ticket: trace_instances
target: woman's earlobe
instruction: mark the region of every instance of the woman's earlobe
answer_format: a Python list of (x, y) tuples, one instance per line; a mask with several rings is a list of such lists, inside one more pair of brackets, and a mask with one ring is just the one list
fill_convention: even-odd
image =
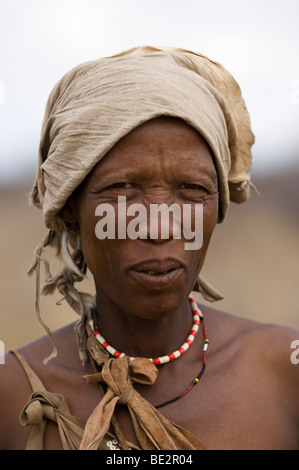
[(65, 223), (70, 224), (78, 223), (78, 218), (76, 208), (73, 200), (69, 199), (65, 205), (61, 210), (59, 214)]

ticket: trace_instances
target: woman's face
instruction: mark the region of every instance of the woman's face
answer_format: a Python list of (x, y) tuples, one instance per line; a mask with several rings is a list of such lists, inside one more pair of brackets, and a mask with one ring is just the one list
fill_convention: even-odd
[[(154, 319), (179, 308), (192, 290), (203, 265), (209, 242), (218, 217), (218, 199), (217, 176), (210, 149), (198, 132), (180, 119), (162, 117), (147, 122), (134, 130), (117, 143), (97, 165), (78, 189), (70, 202), (76, 220), (79, 224), (84, 257), (88, 267), (94, 278), (98, 296), (113, 303), (123, 310), (144, 318)], [(124, 239), (99, 239), (96, 234), (96, 226), (102, 217), (95, 215), (97, 206), (108, 203), (115, 215), (115, 233), (118, 234), (118, 196), (125, 197), (127, 211), (132, 204), (142, 204), (149, 215), (152, 204), (176, 204), (183, 211), (184, 205), (191, 207), (191, 227), (195, 228), (195, 205), (203, 204), (203, 242), (200, 249), (188, 251), (182, 228), (180, 237), (175, 239), (170, 218), (169, 238), (162, 238), (160, 223), (156, 236), (150, 239), (150, 215), (147, 223), (148, 239), (132, 239), (127, 233)], [(127, 218), (127, 226), (138, 214)]]

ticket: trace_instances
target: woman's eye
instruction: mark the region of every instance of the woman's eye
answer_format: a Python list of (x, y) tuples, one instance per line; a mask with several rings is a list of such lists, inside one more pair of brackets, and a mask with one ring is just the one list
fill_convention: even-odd
[(116, 183), (110, 186), (110, 188), (114, 188), (129, 189), (133, 188), (135, 186), (131, 183), (125, 182), (120, 182)]
[(204, 190), (205, 192), (205, 187), (204, 189), (201, 185), (189, 183), (183, 183), (180, 187), (180, 189), (195, 189), (203, 191)]
[(181, 198), (182, 197), (189, 200), (200, 201), (207, 197), (210, 193), (210, 191), (205, 187), (199, 184), (193, 183), (184, 183), (179, 186), (179, 190), (181, 194)]

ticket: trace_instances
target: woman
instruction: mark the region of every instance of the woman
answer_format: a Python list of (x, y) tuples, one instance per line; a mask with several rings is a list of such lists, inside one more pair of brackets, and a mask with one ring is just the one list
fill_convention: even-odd
[[(41, 265), (46, 267), (46, 294), (58, 289), (80, 316), (76, 325), (70, 325), (52, 334), (44, 324), (55, 348), (49, 357), (47, 336), (7, 355), (5, 367), (1, 367), (1, 442), (4, 449), (179, 449), (298, 449), (298, 399), (299, 369), (290, 360), (291, 342), (299, 337), (298, 331), (285, 327), (265, 325), (229, 315), (207, 307), (197, 305), (189, 293), (196, 289), (209, 301), (219, 300), (222, 296), (199, 276), (215, 225), (226, 217), (230, 199), (240, 203), (249, 198), (252, 135), (248, 114), (237, 83), (223, 67), (198, 54), (182, 50), (169, 50), (146, 47), (132, 50), (117, 56), (83, 64), (70, 72), (56, 85), (48, 101), (41, 139), (37, 177), (31, 196), (33, 203), (42, 209), (48, 235), (38, 248), (30, 274), (37, 272), (37, 313), (41, 322), (38, 302)], [(163, 204), (165, 208), (177, 207), (181, 218), (169, 212), (168, 236), (163, 235), (164, 217), (153, 232), (152, 208)], [(44, 255), (47, 246), (54, 246), (64, 262), (63, 270), (53, 277)], [(73, 284), (84, 278), (88, 268), (95, 280), (96, 298), (78, 291)], [(186, 248), (192, 237), (196, 237), (201, 231), (200, 246), (195, 249)], [(145, 209), (146, 216), (136, 218), (136, 207)]]

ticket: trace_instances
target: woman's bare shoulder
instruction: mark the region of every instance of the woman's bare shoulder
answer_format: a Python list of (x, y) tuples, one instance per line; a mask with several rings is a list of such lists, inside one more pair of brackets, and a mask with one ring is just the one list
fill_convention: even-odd
[[(209, 307), (204, 306), (205, 318), (208, 327), (211, 327), (212, 333), (215, 337), (221, 337), (223, 341), (248, 341), (255, 346), (255, 351), (263, 349), (265, 353), (265, 357), (273, 357), (276, 361), (278, 356), (283, 357), (285, 353), (289, 359), (293, 348), (299, 348), (299, 329), (281, 324), (266, 323), (238, 316)], [(268, 350), (267, 355), (265, 350)]]
[(270, 384), (269, 393), (275, 389), (281, 395), (281, 403), (285, 408), (290, 419), (293, 423), (295, 432), (297, 436), (297, 444), (299, 447), (299, 401), (298, 397), (299, 391), (299, 330), (292, 327), (276, 324), (257, 324), (248, 335), (248, 345), (254, 356), (259, 363), (259, 368), (268, 374)]
[[(66, 368), (71, 375), (77, 368), (82, 370), (82, 365), (79, 360), (78, 355), (78, 350), (72, 324), (54, 332), (54, 336), (58, 351), (58, 356), (46, 365), (42, 361), (52, 352), (52, 345), (47, 336), (42, 337), (31, 343), (18, 348), (18, 352), (24, 357), (30, 369), (40, 380), (46, 389), (55, 386), (55, 382), (67, 375)], [(5, 356), (4, 363), (0, 365), (0, 413), (1, 417), (0, 424), (0, 449), (6, 448), (7, 442), (11, 442), (15, 432), (20, 433), (22, 428), (20, 427), (19, 418), (21, 411), (33, 392), (29, 379), (24, 368), (13, 352), (8, 352)], [(26, 429), (23, 435), (28, 434)]]
[(31, 392), (30, 385), (24, 371), (14, 355), (10, 352), (5, 355), (4, 363), (0, 367), (0, 413), (1, 417), (0, 424), (0, 449), (5, 449), (14, 434), (20, 426), (19, 421), (19, 417), (23, 407)]
[(236, 354), (243, 359), (243, 366), (254, 367), (255, 371), (263, 371), (268, 374), (269, 380), (276, 388), (280, 388), (283, 399), (288, 402), (291, 413), (298, 422), (298, 436), (299, 434), (299, 402), (298, 398), (299, 388), (299, 329), (293, 327), (276, 324), (268, 324), (240, 317), (219, 311), (214, 309), (209, 308), (206, 310), (207, 326), (211, 328), (211, 333), (216, 343), (220, 340), (220, 346), (215, 349), (221, 353), (231, 345), (232, 357), (236, 357)]

